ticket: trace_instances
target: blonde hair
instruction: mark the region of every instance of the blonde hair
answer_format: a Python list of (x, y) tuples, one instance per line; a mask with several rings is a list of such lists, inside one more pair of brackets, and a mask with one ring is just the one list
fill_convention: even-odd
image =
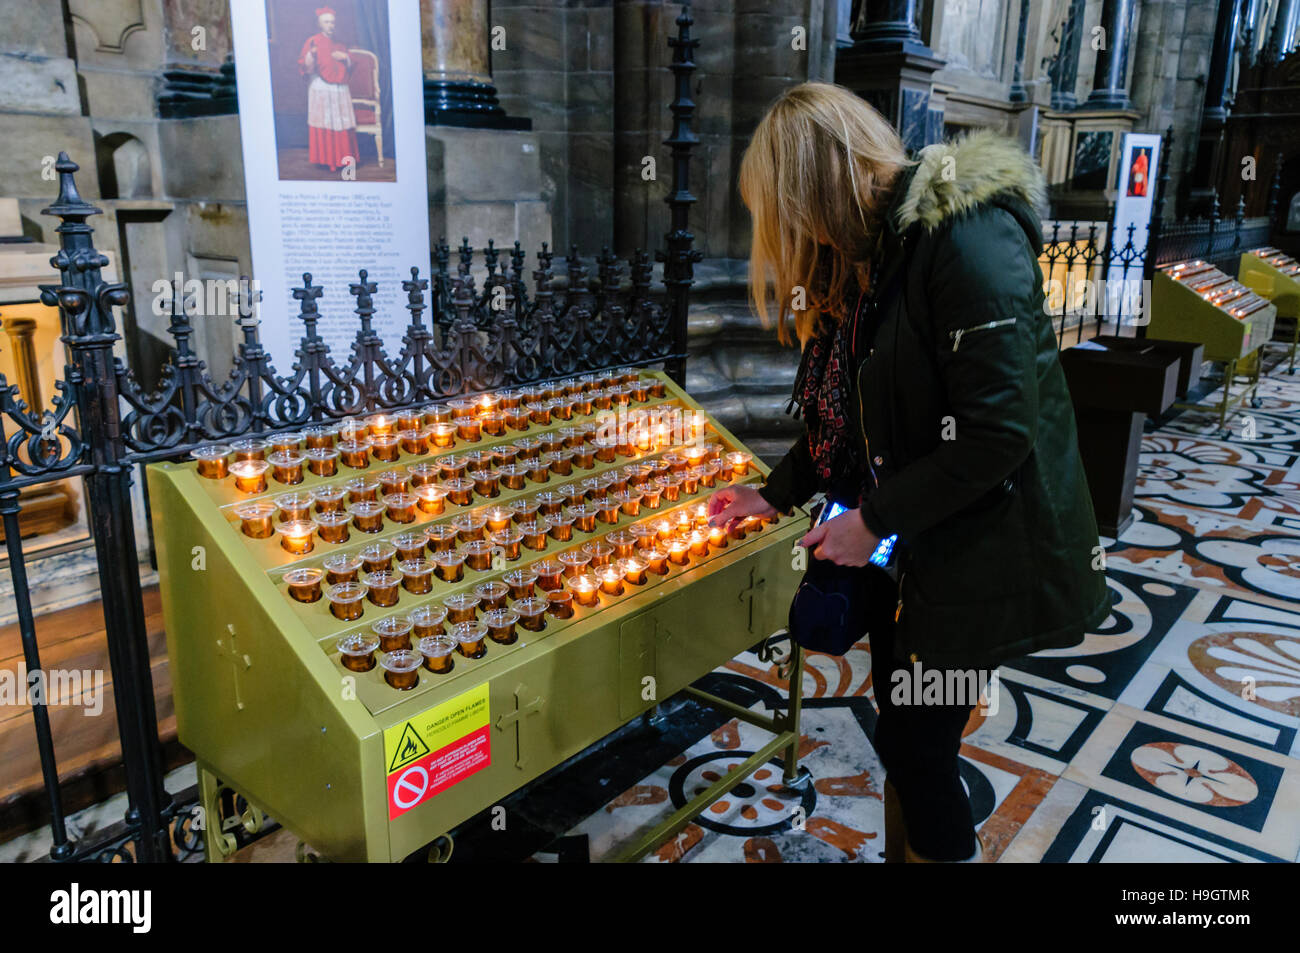
[[(909, 163), (899, 135), (885, 118), (864, 100), (840, 85), (809, 82), (784, 91), (761, 120), (742, 159), (739, 176), (740, 194), (753, 219), (749, 275), (749, 300), (765, 326), (770, 323), (769, 298), (773, 291), (777, 306), (777, 331), (782, 344), (791, 341), (786, 317), (793, 313), (796, 336), (802, 345), (821, 330), (823, 320), (839, 321), (845, 317), (847, 296), (870, 280), (869, 263), (879, 239), (885, 200), (898, 172)], [(796, 312), (792, 307), (796, 288), (804, 289), (806, 308)]]

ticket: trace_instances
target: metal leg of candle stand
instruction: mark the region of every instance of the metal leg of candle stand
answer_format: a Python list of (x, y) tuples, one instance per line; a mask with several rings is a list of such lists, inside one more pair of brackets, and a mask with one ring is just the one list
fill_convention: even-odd
[(199, 800), (202, 810), (202, 821), (207, 863), (222, 862), (235, 851), (237, 843), (234, 835), (223, 830), (220, 801), (221, 787), (219, 780), (202, 762), (196, 762), (199, 791)]
[(783, 783), (788, 787), (803, 787), (811, 778), (811, 774), (805, 769), (801, 769), (798, 764), (798, 754), (801, 741), (800, 725), (802, 705), (802, 686), (803, 654), (800, 646), (791, 637), (791, 653), (788, 698), (788, 707), (784, 720), (784, 732), (791, 735), (791, 741), (786, 749), (784, 760)]
[(1230, 359), (1227, 363), (1225, 370), (1222, 396), (1219, 405), (1219, 424), (1218, 431), (1221, 435), (1227, 433), (1226, 421), (1231, 399), (1231, 390), (1236, 377), (1237, 359)]

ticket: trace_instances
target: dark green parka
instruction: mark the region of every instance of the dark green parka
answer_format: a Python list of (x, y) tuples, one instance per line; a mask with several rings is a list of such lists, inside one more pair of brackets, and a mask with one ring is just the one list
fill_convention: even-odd
[[(880, 290), (879, 323), (871, 353), (858, 368), (850, 415), (879, 482), (862, 509), (862, 517), (875, 536), (898, 534), (901, 542), (898, 656), (938, 667), (983, 668), (1042, 649), (1072, 646), (1106, 618), (1109, 603), (1095, 518), (1077, 446), (1075, 419), (1050, 318), (1044, 311), (1040, 268), (1041, 228), (1035, 209), (1044, 203), (1041, 171), (1016, 143), (985, 131), (927, 148), (901, 179), (888, 215), (874, 286)], [(817, 489), (805, 438), (801, 438), (769, 477), (762, 495), (783, 512), (806, 501)]]

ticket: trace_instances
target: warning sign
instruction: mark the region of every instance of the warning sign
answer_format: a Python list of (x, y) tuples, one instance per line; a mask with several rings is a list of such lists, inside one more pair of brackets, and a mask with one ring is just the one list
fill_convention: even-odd
[(483, 684), (384, 731), (384, 741), (388, 778), (389, 818), (393, 819), (463, 779), (490, 765), (489, 706), (489, 685)]

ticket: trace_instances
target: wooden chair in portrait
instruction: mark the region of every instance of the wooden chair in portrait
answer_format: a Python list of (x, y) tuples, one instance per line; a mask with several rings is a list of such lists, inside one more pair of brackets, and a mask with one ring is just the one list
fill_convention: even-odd
[(358, 48), (349, 48), (348, 52), (354, 64), (349, 77), (349, 87), (354, 109), (357, 132), (374, 136), (379, 167), (384, 167), (383, 130), (383, 118), (380, 100), (380, 66), (378, 56), (371, 51)]

